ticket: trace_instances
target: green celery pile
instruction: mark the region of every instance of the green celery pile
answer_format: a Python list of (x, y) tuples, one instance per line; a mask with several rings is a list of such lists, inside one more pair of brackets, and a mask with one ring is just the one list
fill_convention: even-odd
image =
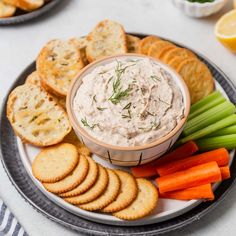
[(236, 148), (236, 108), (234, 104), (226, 100), (219, 91), (216, 91), (191, 106), (190, 113), (187, 121), (184, 128), (182, 136), (184, 136), (176, 144), (182, 144), (186, 142), (191, 140), (195, 140), (200, 149), (205, 151), (214, 149), (224, 147), (228, 149), (232, 149)]

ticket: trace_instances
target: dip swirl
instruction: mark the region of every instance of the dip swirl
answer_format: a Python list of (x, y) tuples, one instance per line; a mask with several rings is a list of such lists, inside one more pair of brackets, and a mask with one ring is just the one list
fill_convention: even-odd
[(135, 59), (124, 58), (102, 66), (97, 67), (90, 73), (83, 77), (81, 86), (79, 87), (73, 102), (74, 113), (80, 124), (90, 135), (99, 140), (106, 143), (118, 146), (138, 146), (153, 142), (163, 137), (176, 127), (179, 121), (183, 118), (184, 106), (182, 93), (169, 73), (163, 69), (161, 65), (149, 59)]

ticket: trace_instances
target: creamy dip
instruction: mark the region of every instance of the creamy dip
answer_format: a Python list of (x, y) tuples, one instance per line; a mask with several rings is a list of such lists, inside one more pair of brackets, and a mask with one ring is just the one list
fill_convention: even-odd
[(136, 59), (124, 58), (96, 68), (82, 79), (82, 83), (78, 90), (74, 99), (73, 106), (74, 112), (80, 124), (90, 135), (99, 140), (106, 143), (118, 146), (138, 146), (153, 142), (166, 135), (173, 129), (183, 117), (184, 109), (183, 97), (181, 92), (169, 73), (164, 70), (160, 64), (149, 59)]

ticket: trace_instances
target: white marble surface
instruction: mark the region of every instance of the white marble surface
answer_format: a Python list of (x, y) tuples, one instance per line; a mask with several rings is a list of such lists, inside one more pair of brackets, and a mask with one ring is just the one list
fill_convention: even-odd
[[(199, 51), (211, 60), (217, 65), (236, 83), (236, 77), (235, 72), (236, 64), (236, 60), (235, 56), (222, 47), (216, 40), (213, 33), (213, 28), (216, 21), (221, 15), (232, 7), (231, 0), (226, 7), (220, 13), (205, 19), (192, 19), (185, 16), (173, 6), (169, 0), (77, 0), (65, 0), (55, 11), (44, 17), (30, 23), (8, 27), (0, 27), (0, 100), (1, 102), (10, 86), (18, 75), (28, 64), (34, 60), (43, 44), (49, 40), (55, 38), (65, 38), (84, 35), (88, 33), (96, 23), (105, 18), (112, 19), (122, 23), (125, 27), (126, 31), (135, 32), (140, 32), (150, 34), (155, 34), (175, 40)], [(63, 235), (70, 236), (78, 234), (67, 229), (47, 219), (37, 212), (27, 203), (21, 198), (8, 179), (1, 165), (0, 166), (0, 194), (30, 235), (35, 236), (45, 235), (46, 236), (59, 236)], [(236, 232), (236, 189), (235, 187), (221, 205), (211, 213), (199, 221), (173, 233), (167, 234), (173, 236), (181, 235), (200, 236), (209, 236), (222, 235), (233, 236)]]

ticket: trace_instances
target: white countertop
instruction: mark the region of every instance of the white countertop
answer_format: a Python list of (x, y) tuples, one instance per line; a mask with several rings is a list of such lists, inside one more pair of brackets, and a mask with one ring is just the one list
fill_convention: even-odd
[[(124, 25), (127, 32), (138, 32), (157, 35), (172, 39), (198, 51), (203, 54), (216, 64), (228, 75), (230, 79), (236, 83), (236, 77), (235, 73), (236, 63), (236, 57), (220, 45), (215, 38), (213, 32), (213, 28), (216, 21), (223, 13), (232, 8), (231, 0), (222, 12), (211, 17), (204, 19), (194, 19), (186, 17), (167, 0), (71, 0), (69, 1), (65, 0), (56, 10), (33, 22), (9, 27), (0, 27), (0, 102), (11, 85), (22, 70), (35, 59), (41, 47), (49, 40), (55, 38), (66, 38), (85, 35), (101, 20), (106, 18), (118, 21)], [(24, 201), (11, 184), (0, 164), (0, 194), (5, 202), (23, 225), (30, 236), (38, 236), (42, 235), (49, 236), (70, 236), (78, 234), (67, 229), (47, 219), (33, 209), (29, 204)], [(167, 234), (173, 236), (181, 235), (208, 236), (222, 235), (233, 236), (236, 232), (236, 189), (235, 187), (222, 204), (210, 214), (204, 217), (199, 221), (173, 233)]]

